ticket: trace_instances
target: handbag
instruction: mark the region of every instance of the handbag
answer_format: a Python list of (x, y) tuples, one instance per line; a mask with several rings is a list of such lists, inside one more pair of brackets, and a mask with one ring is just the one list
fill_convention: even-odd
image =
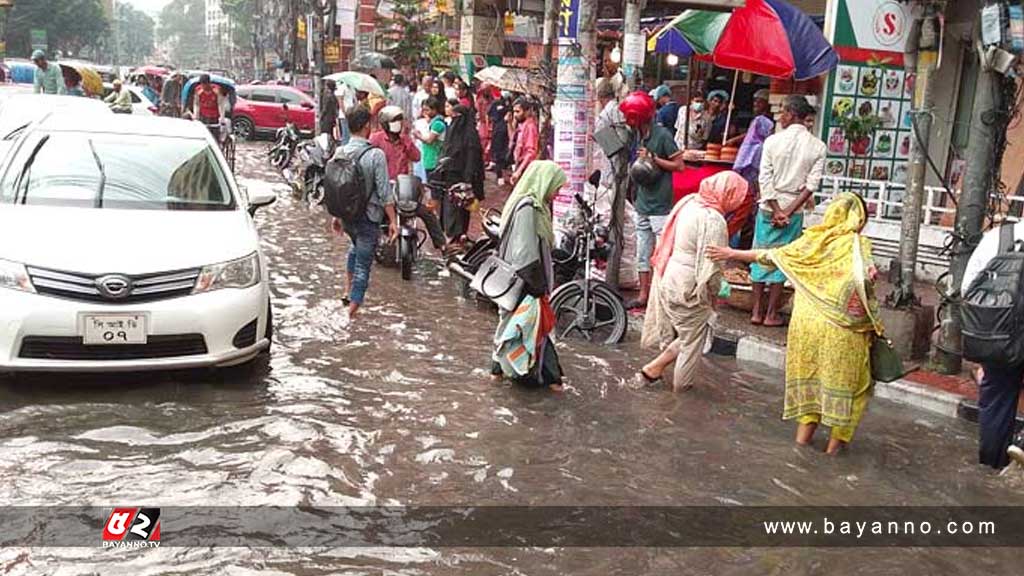
[(899, 355), (892, 346), (892, 342), (882, 334), (875, 337), (870, 350), (870, 357), (871, 373), (873, 380), (888, 383), (902, 378), (907, 372)]
[(519, 303), (526, 283), (516, 272), (512, 265), (495, 255), (491, 255), (480, 267), (470, 283), (470, 288), (484, 296), (506, 311), (512, 312)]
[(910, 371), (905, 368), (902, 359), (895, 350), (890, 339), (885, 336), (884, 327), (879, 319), (873, 314), (866, 294), (865, 279), (863, 273), (864, 265), (858, 236), (854, 242), (855, 262), (856, 269), (854, 274), (857, 285), (857, 292), (866, 313), (872, 324), (872, 328), (875, 335), (869, 352), (870, 368), (872, 379), (877, 382), (889, 383), (901, 378)]

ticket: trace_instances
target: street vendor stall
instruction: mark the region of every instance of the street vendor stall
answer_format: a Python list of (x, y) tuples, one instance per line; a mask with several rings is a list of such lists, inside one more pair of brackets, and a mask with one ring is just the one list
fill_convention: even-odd
[[(650, 38), (648, 50), (672, 53), (702, 62), (709, 62), (718, 67), (733, 70), (732, 90), (729, 94), (734, 98), (739, 81), (740, 71), (775, 78), (804, 80), (817, 77), (833, 69), (838, 63), (838, 56), (814, 21), (800, 10), (781, 0), (748, 0), (745, 6), (730, 13), (695, 10), (684, 11)], [(703, 152), (687, 151), (687, 161), (700, 168), (692, 174), (679, 174), (675, 182), (677, 195), (682, 196), (696, 191), (703, 177), (731, 168), (739, 148), (727, 146), (729, 131), (725, 129), (721, 142), (709, 142)], [(730, 101), (725, 122), (726, 127), (730, 126), (735, 107)], [(685, 138), (689, 138), (689, 116), (686, 117)], [(693, 74), (689, 80), (692, 92)]]

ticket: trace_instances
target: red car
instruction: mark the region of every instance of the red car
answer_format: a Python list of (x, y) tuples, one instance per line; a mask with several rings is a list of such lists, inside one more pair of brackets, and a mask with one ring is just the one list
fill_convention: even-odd
[(292, 87), (276, 85), (243, 85), (236, 89), (237, 97), (233, 117), (233, 128), (235, 135), (243, 139), (252, 139), (259, 135), (273, 135), (277, 129), (282, 128), (290, 121), (302, 132), (313, 133), (315, 126), (315, 101), (308, 95)]

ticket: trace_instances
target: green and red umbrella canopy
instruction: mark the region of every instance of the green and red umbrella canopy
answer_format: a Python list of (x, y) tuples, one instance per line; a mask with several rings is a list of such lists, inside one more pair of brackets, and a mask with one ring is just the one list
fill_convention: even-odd
[(834, 68), (839, 62), (838, 55), (811, 18), (783, 0), (747, 0), (746, 6), (729, 13), (695, 10), (686, 10), (649, 39), (648, 49), (660, 52), (668, 52), (683, 56), (693, 55), (724, 68), (740, 70), (771, 77), (804, 80), (818, 76)]

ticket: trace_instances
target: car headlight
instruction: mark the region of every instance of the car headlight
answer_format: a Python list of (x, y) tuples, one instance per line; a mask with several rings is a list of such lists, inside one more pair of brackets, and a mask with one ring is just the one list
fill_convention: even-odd
[(0, 259), (0, 288), (4, 288), (28, 292), (36, 292), (24, 265), (19, 263), (9, 261)]
[(252, 287), (260, 281), (260, 264), (258, 254), (254, 253), (243, 258), (223, 263), (206, 266), (202, 269), (196, 283), (193, 294), (203, 293), (221, 289), (230, 288), (242, 289)]

